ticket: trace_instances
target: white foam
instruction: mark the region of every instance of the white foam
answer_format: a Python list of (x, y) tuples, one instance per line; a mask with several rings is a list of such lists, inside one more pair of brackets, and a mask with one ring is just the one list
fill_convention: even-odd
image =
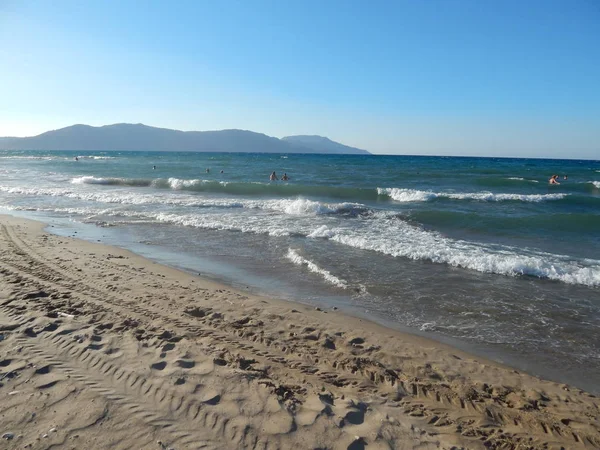
[(171, 188), (176, 190), (180, 190), (187, 187), (192, 187), (190, 186), (196, 185), (202, 182), (202, 180), (186, 180), (174, 178), (170, 178), (169, 177), (168, 182)]
[[(213, 207), (259, 209), (277, 211), (288, 215), (301, 216), (309, 216), (333, 214), (344, 211), (356, 209), (366, 209), (365, 205), (354, 203), (324, 203), (301, 198), (262, 200), (242, 200), (235, 198), (205, 198), (195, 195), (174, 195), (167, 192), (148, 193), (127, 191), (122, 189), (115, 189), (103, 191), (87, 191), (58, 188), (32, 188), (0, 186), (0, 191), (16, 194), (31, 195), (41, 195), (70, 198), (107, 203), (115, 203), (136, 205), (149, 204), (158, 204), (208, 208)], [(117, 179), (83, 176), (71, 180), (71, 184), (114, 184)], [(180, 182), (184, 183), (203, 182), (203, 180), (180, 180), (174, 179), (173, 186), (179, 186)]]
[(526, 275), (560, 281), (571, 284), (581, 284), (591, 286), (600, 286), (600, 260), (576, 261), (566, 256), (550, 254), (522, 248), (488, 245), (447, 238), (438, 233), (425, 231), (398, 220), (378, 220), (368, 234), (357, 230), (345, 230), (334, 235), (331, 239), (342, 244), (362, 249), (376, 251), (396, 257), (405, 257), (416, 260), (427, 260), (482, 272), (513, 276)]
[(438, 198), (446, 198), (458, 200), (471, 200), (497, 202), (502, 201), (511, 201), (540, 202), (554, 200), (559, 200), (569, 195), (564, 193), (546, 194), (522, 194), (500, 193), (483, 192), (467, 193), (438, 193), (430, 191), (426, 191), (398, 188), (377, 188), (378, 194), (388, 196), (394, 200), (400, 202), (418, 202), (429, 201)]
[(108, 156), (87, 155), (80, 155), (76, 157), (81, 160), (82, 159), (102, 160), (105, 160), (116, 159), (116, 157)]
[(307, 237), (312, 238), (332, 238), (335, 234), (335, 232), (325, 225), (323, 225), (308, 234)]
[[(364, 205), (342, 203), (330, 204), (300, 199), (258, 200), (241, 200), (237, 198), (205, 198), (180, 192), (169, 191), (152, 193), (132, 192), (121, 188), (115, 189), (89, 190), (73, 185), (73, 189), (55, 188), (25, 188), (0, 186), (1, 191), (35, 196), (49, 195), (97, 202), (97, 208), (92, 204), (79, 211), (71, 210), (73, 214), (121, 216), (144, 220), (215, 230), (226, 230), (275, 236), (295, 236), (329, 240), (353, 247), (399, 257), (429, 261), (477, 271), (511, 276), (528, 275), (574, 284), (600, 287), (600, 260), (576, 260), (567, 256), (545, 253), (534, 250), (450, 239), (438, 233), (427, 231), (409, 224), (390, 212), (376, 212), (362, 220), (340, 221), (329, 214)], [(56, 204), (49, 207), (54, 209), (69, 205)], [(32, 202), (27, 202), (28, 207), (37, 206)], [(203, 207), (202, 211), (188, 207)], [(119, 206), (110, 208), (111, 202)], [(143, 209), (135, 206), (144, 205)]]
[(526, 179), (522, 177), (509, 177), (506, 179), (513, 180), (525, 181), (529, 182), (534, 183), (539, 183), (539, 181), (535, 180)]
[(309, 260), (306, 259), (301, 256), (293, 249), (289, 248), (286, 256), (288, 260), (292, 262), (297, 265), (306, 266), (310, 271), (318, 274), (324, 278), (328, 282), (336, 286), (345, 289), (350, 288), (347, 282), (333, 275), (328, 271), (319, 267), (319, 266)]
[(350, 208), (357, 205), (345, 203), (339, 204), (331, 204), (319, 202), (301, 198), (297, 198), (295, 199), (287, 199), (264, 201), (252, 202), (262, 207), (265, 206), (269, 209), (277, 210), (289, 215), (311, 215), (332, 214), (337, 212), (340, 210)]
[(448, 194), (440, 194), (441, 197), (447, 196), (448, 198), (455, 199), (469, 199), (483, 201), (511, 201), (538, 202), (558, 200), (565, 198), (568, 194), (561, 193), (549, 194), (518, 194), (500, 193), (496, 194), (492, 193), (480, 192), (482, 193)]
[(92, 176), (80, 176), (82, 177), (77, 177), (72, 179), (71, 182), (73, 184), (98, 184), (102, 185), (107, 184), (111, 184), (113, 179), (96, 177)]
[(379, 252), (396, 257), (404, 257), (416, 260), (424, 260), (487, 273), (494, 273), (509, 276), (527, 275), (575, 284), (591, 286), (600, 286), (600, 260), (587, 260), (577, 261), (563, 255), (550, 254), (529, 249), (489, 245), (447, 238), (438, 233), (422, 230), (398, 219), (391, 218), (363, 221), (368, 224), (358, 228), (342, 227), (331, 228), (323, 225), (315, 229), (313, 221), (308, 219), (298, 220), (285, 219), (274, 220), (273, 216), (255, 215), (243, 218), (239, 214), (191, 215), (161, 214), (155, 216), (158, 221), (209, 229), (227, 230), (279, 236), (297, 235), (312, 238), (324, 238), (352, 247)]
[(270, 216), (262, 215), (246, 216), (248, 215), (216, 214), (211, 215), (201, 214), (185, 214), (160, 213), (147, 215), (148, 218), (153, 218), (159, 222), (175, 224), (203, 229), (216, 230), (238, 231), (246, 233), (265, 234), (278, 237), (302, 234), (299, 227), (294, 227), (284, 221), (276, 221)]
[(437, 196), (434, 192), (409, 189), (391, 188), (377, 188), (378, 195), (385, 195), (391, 197), (393, 200), (401, 202), (417, 202), (428, 201), (437, 197)]
[(0, 159), (21, 160), (51, 160), (64, 159), (68, 159), (63, 157), (49, 156), (12, 156), (8, 155), (10, 156), (0, 156)]
[(589, 181), (587, 182), (593, 185), (597, 188), (600, 189), (600, 181)]

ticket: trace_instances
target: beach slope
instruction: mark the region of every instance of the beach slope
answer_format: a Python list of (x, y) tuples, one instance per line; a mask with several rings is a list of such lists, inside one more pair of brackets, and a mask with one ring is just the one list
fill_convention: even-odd
[(597, 398), (578, 389), (530, 376), (431, 341), (391, 330), (333, 311), (323, 311), (297, 304), (253, 296), (153, 262), (121, 249), (45, 233), (43, 224), (0, 215), (0, 448), (181, 449), (409, 449), (495, 448), (518, 449), (600, 448), (600, 403)]

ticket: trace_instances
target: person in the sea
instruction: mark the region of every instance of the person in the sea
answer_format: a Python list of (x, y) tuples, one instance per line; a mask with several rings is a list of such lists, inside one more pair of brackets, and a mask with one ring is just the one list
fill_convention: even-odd
[(156, 170), (156, 166), (154, 164), (153, 166), (153, 170)]
[(210, 173), (210, 169), (208, 167), (206, 170), (206, 173)]
[(77, 156), (73, 159), (76, 161), (79, 161), (78, 157)]
[(558, 181), (558, 175), (552, 175), (552, 176), (549, 180), (549, 184), (561, 184)]
[(284, 173), (281, 178), (282, 181), (288, 181), (289, 179), (289, 178), (286, 173)]
[(568, 180), (568, 176), (566, 174), (563, 179), (565, 180), (563, 181), (567, 181)]
[(269, 176), (270, 181), (274, 181), (278, 180), (277, 176), (275, 171), (273, 171), (270, 176), (270, 178)]

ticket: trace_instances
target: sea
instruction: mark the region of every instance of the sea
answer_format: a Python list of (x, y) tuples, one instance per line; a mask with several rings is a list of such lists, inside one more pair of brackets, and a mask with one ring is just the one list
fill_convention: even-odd
[[(424, 336), (539, 376), (600, 394), (600, 161), (458, 157), (150, 152), (4, 151), (0, 153), (0, 212), (46, 221), (54, 233), (121, 246), (152, 259), (255, 293), (315, 305), (333, 315), (341, 311), (410, 333)], [(272, 172), (289, 175), (288, 181), (269, 181)], [(553, 173), (559, 175), (560, 185), (549, 185), (548, 180)]]

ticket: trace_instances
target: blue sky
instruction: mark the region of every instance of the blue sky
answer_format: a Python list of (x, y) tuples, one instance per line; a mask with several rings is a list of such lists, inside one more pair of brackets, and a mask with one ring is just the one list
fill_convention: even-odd
[(318, 134), (377, 153), (600, 158), (600, 0), (538, 0), (316, 1), (59, 1), (0, 0), (0, 135), (26, 136), (77, 123), (96, 125), (131, 122), (188, 130), (242, 128), (280, 137), (293, 134)]

